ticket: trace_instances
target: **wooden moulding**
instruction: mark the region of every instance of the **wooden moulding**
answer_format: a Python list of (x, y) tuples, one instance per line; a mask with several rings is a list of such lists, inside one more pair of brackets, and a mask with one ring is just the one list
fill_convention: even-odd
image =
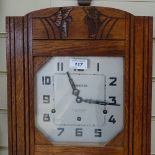
[[(116, 9), (100, 7), (63, 7), (59, 8), (52, 8), (35, 11), (23, 17), (6, 17), (7, 41), (7, 71), (8, 77), (8, 114), (9, 136), (9, 155), (95, 155), (150, 155), (151, 105), (152, 65), (152, 17), (140, 17), (134, 16), (126, 12)], [(34, 90), (35, 73), (53, 56), (72, 56), (70, 55), (83, 56), (122, 56), (124, 59), (124, 100), (125, 104), (124, 109), (124, 127), (123, 131), (104, 147), (94, 148), (96, 147), (85, 147), (55, 146), (39, 131), (35, 127), (35, 113)]]

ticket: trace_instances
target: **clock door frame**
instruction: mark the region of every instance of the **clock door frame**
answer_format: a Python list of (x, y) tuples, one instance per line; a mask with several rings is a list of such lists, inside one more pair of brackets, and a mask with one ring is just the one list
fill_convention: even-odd
[[(95, 154), (100, 155), (107, 155), (120, 154), (120, 150), (122, 155), (150, 155), (151, 119), (152, 69), (152, 17), (137, 17), (123, 11), (115, 9), (98, 7), (65, 7), (61, 8), (51, 8), (32, 12), (23, 17), (6, 17), (6, 27), (8, 35), (7, 40), (7, 59), (8, 81), (8, 115), (9, 137), (9, 155), (49, 155), (53, 154), (60, 155), (78, 154), (89, 155)], [(125, 60), (125, 66), (124, 70), (125, 76), (125, 92), (124, 96), (125, 100), (125, 125), (123, 138), (123, 147), (118, 146), (122, 141), (117, 136), (110, 144), (110, 145), (102, 148), (86, 147), (59, 147), (53, 146), (49, 141), (47, 144), (47, 139), (35, 129), (34, 119), (35, 115), (34, 108), (34, 74), (40, 66), (44, 64), (48, 57), (52, 56), (75, 55), (73, 54), (82, 56), (109, 56), (124, 56)], [(58, 15), (62, 15), (65, 14), (65, 18), (61, 22), (61, 24), (56, 20)], [(92, 49), (92, 53), (87, 52), (83, 53), (78, 51), (78, 45), (83, 50)], [(91, 16), (91, 12), (95, 13), (99, 18), (96, 19)], [(75, 31), (76, 26), (80, 23), (81, 25), (78, 32)], [(63, 22), (66, 22), (67, 26), (64, 32)], [(99, 25), (90, 24), (92, 20), (94, 24), (98, 20)], [(45, 145), (36, 145), (38, 141)], [(107, 19), (107, 24), (100, 24)], [(55, 29), (52, 30), (48, 23)], [(93, 52), (97, 49), (97, 53)], [(96, 49), (92, 47), (97, 46)], [(110, 25), (105, 27), (109, 23)], [(73, 53), (73, 49), (76, 51)]]
[[(116, 57), (122, 57), (124, 61), (123, 67), (124, 77), (124, 84), (123, 83), (125, 89), (129, 89), (125, 85), (128, 85), (127, 77), (128, 71), (128, 70), (124, 69), (129, 67), (127, 63), (127, 57), (128, 53), (125, 50), (125, 43), (121, 41), (116, 41), (112, 43), (114, 45), (108, 45), (106, 41), (89, 41), (85, 40), (79, 41), (77, 40), (75, 45), (75, 41), (66, 40), (66, 44), (64, 49), (64, 42), (60, 43), (58, 40), (59, 44), (59, 49), (58, 49), (54, 47), (54, 44), (57, 44), (57, 40), (53, 45), (53, 41), (47, 42), (47, 46), (48, 51), (47, 51), (42, 47), (39, 45), (46, 44), (46, 41), (42, 42), (43, 41), (34, 41), (34, 42), (33, 46), (35, 50), (32, 52), (34, 53), (33, 60), (33, 76), (34, 74), (31, 85), (35, 88), (35, 76), (37, 72), (42, 66), (46, 64), (49, 59), (54, 56), (76, 56), (74, 57), (81, 56), (96, 56), (101, 57), (105, 56)], [(54, 146), (43, 133), (37, 129), (32, 122), (33, 128), (35, 128), (34, 137), (35, 137), (34, 141), (32, 141), (33, 145), (35, 145), (35, 149), (38, 152), (45, 150), (46, 145), (49, 145), (48, 149), (51, 153), (58, 149), (59, 152), (63, 152), (64, 148), (69, 152), (73, 154), (82, 152), (89, 155), (88, 151), (91, 147), (85, 146), (65, 146), (63, 149), (63, 146)], [(124, 129), (109, 142), (104, 146), (100, 147), (92, 147), (93, 148), (93, 153), (97, 155), (100, 155), (102, 151), (103, 152), (109, 152), (109, 154), (124, 154), (124, 148), (123, 148), (125, 144), (124, 141), (128, 141), (127, 140), (125, 136), (127, 131), (127, 124), (125, 124), (125, 122), (129, 119), (125, 118), (124, 117)], [(91, 44), (92, 47), (85, 47), (86, 44)], [(127, 116), (127, 112), (124, 107), (124, 115)], [(126, 98), (128, 94), (124, 93), (124, 98)], [(35, 112), (35, 109), (33, 109), (32, 116)], [(51, 51), (50, 48), (52, 45), (53, 49)], [(71, 53), (73, 53), (71, 49), (74, 49), (74, 54)], [(78, 148), (79, 152), (75, 149), (76, 148)], [(45, 52), (46, 53), (46, 57), (44, 57)], [(32, 87), (33, 91), (31, 92), (35, 92), (35, 91)], [(35, 120), (31, 121), (35, 123)], [(32, 98), (33, 96), (35, 96), (33, 93)], [(89, 49), (91, 49), (91, 53), (90, 51)], [(34, 102), (33, 105), (35, 104)], [(126, 105), (128, 104), (127, 102)]]

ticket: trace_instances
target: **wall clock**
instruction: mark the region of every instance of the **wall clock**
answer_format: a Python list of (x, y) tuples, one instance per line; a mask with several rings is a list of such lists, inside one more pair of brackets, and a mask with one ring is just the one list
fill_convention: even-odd
[(152, 39), (152, 17), (138, 17), (124, 11), (110, 8), (85, 6), (79, 7), (66, 7), (45, 9), (32, 12), (23, 17), (7, 17), (6, 22), (8, 35), (7, 42), (8, 85), (9, 132), (9, 155), (96, 155), (150, 155), (151, 103), (151, 93)]
[[(80, 144), (86, 145), (91, 143), (95, 145), (99, 143), (103, 144), (109, 141), (120, 132), (123, 128), (123, 85), (123, 58), (117, 57), (78, 57), (78, 59), (73, 57), (52, 57), (49, 62), (45, 65), (37, 72), (36, 77), (36, 123), (37, 128), (45, 134), (52, 142), (70, 143), (75, 145)], [(85, 66), (81, 66), (85, 64)]]

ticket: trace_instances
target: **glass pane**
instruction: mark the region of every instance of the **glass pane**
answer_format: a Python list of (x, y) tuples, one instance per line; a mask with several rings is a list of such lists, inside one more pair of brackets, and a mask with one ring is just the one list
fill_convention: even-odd
[(123, 57), (53, 57), (36, 73), (36, 97), (35, 101), (36, 107), (36, 126), (52, 143), (64, 145), (66, 144), (77, 145), (93, 145), (97, 146), (106, 144), (108, 142), (118, 134), (123, 128), (123, 110), (124, 106), (123, 97)]

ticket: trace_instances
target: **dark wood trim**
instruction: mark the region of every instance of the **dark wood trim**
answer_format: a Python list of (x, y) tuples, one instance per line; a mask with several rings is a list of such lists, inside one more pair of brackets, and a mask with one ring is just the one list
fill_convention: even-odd
[(134, 94), (134, 68), (133, 70), (134, 66), (134, 58), (135, 60), (134, 53), (134, 44), (135, 40), (134, 35), (135, 31), (134, 26), (134, 16), (130, 16), (129, 19), (130, 26), (129, 31), (129, 50), (128, 48), (129, 52), (129, 65), (130, 63), (129, 72), (129, 80), (130, 78), (129, 83), (130, 87), (128, 92), (130, 97), (129, 99), (129, 103), (130, 103), (128, 107), (129, 115), (129, 125), (128, 123), (129, 129), (128, 127), (129, 131), (128, 133), (129, 135), (129, 148), (128, 146), (129, 155), (132, 155), (133, 153), (133, 126), (134, 126), (133, 122), (133, 118), (134, 102), (134, 98), (133, 100)]
[(21, 52), (23, 49), (23, 33), (20, 32), (23, 32), (23, 17), (9, 17), (7, 18), (8, 26), (7, 31), (9, 31), (10, 32), (7, 40), (9, 49), (7, 49), (8, 67), (8, 75), (10, 75), (8, 79), (8, 92), (11, 92), (7, 95), (9, 95), (8, 99), (9, 113), (9, 129), (11, 129), (9, 139), (9, 144), (10, 148), (9, 153), (14, 155), (17, 151), (18, 153), (22, 152), (25, 152), (25, 128), (23, 128), (25, 120), (24, 113), (24, 103), (25, 105), (24, 98), (24, 65), (23, 52)]
[(146, 122), (147, 122), (146, 139), (147, 146), (146, 147), (146, 154), (149, 155), (150, 155), (151, 151), (151, 122), (152, 106), (152, 65), (153, 59), (152, 61), (153, 41), (152, 42), (153, 35), (153, 17), (148, 17), (148, 36), (145, 37), (149, 39), (146, 39), (146, 40), (148, 43), (148, 60), (149, 60), (147, 68), (148, 75), (147, 88), (148, 88), (147, 95), (147, 118)]
[(25, 79), (24, 83), (25, 81), (25, 97), (24, 95), (25, 103), (25, 146), (26, 150), (25, 151), (25, 155), (29, 155), (30, 153), (30, 128), (29, 130), (30, 124), (30, 115), (29, 100), (29, 75), (28, 77), (29, 73), (29, 69), (28, 64), (29, 64), (28, 51), (29, 53), (28, 44), (28, 18), (26, 15), (24, 18), (24, 61), (25, 59), (24, 66), (25, 70), (24, 75)]
[[(90, 48), (91, 50), (91, 55), (94, 56), (101, 55), (105, 55), (105, 56), (110, 54), (112, 56), (122, 56), (124, 55), (125, 43), (124, 41), (108, 41), (102, 40), (98, 41), (94, 40), (95, 41), (89, 40), (67, 40), (65, 41), (59, 40), (57, 41), (33, 41), (33, 56), (63, 56), (67, 55), (69, 56), (73, 55), (90, 56)], [(79, 52), (82, 51), (83, 51), (83, 53)]]
[(93, 147), (76, 147), (78, 146), (74, 147), (69, 147), (71, 146), (67, 147), (68, 146), (64, 147), (58, 146), (53, 147), (53, 148), (52, 150), (50, 145), (37, 145), (36, 144), (35, 149), (36, 154), (40, 152), (41, 153), (46, 153), (47, 150), (47, 153), (66, 154), (64, 155), (71, 154), (78, 155), (82, 153), (84, 155), (92, 155), (92, 153), (96, 155), (98, 155), (105, 154), (106, 151), (106, 154), (107, 155), (123, 155), (124, 149), (123, 147), (119, 147), (115, 148), (110, 147), (108, 148), (100, 147), (97, 149), (96, 149)]
[(30, 132), (30, 155), (33, 155), (34, 153), (34, 144), (35, 144), (34, 140), (35, 130), (34, 131), (35, 127), (35, 123), (34, 125), (35, 120), (34, 103), (34, 86), (33, 79), (34, 81), (33, 72), (33, 63), (32, 48), (32, 18), (31, 14), (29, 15), (28, 16), (28, 41), (29, 41), (28, 45), (29, 51), (28, 55), (29, 59), (29, 96), (30, 94), (29, 99), (29, 106), (30, 110), (29, 112), (30, 118), (29, 122), (30, 120), (30, 130), (29, 128)]
[(12, 83), (11, 85), (11, 51), (10, 53), (11, 49), (11, 40), (10, 25), (10, 17), (7, 17), (6, 20), (6, 29), (8, 33), (8, 37), (6, 41), (6, 47), (7, 63), (7, 87), (8, 89), (7, 94), (9, 97), (7, 98), (8, 106), (9, 107), (8, 110), (8, 127), (10, 130), (10, 132), (8, 132), (8, 140), (9, 154), (13, 155), (12, 154), (13, 150), (13, 141), (12, 143), (13, 137), (13, 133), (12, 133), (13, 131), (12, 126), (13, 128), (12, 122), (13, 124), (12, 119), (12, 106), (11, 102), (12, 104), (11, 100), (12, 96), (11, 87)]

